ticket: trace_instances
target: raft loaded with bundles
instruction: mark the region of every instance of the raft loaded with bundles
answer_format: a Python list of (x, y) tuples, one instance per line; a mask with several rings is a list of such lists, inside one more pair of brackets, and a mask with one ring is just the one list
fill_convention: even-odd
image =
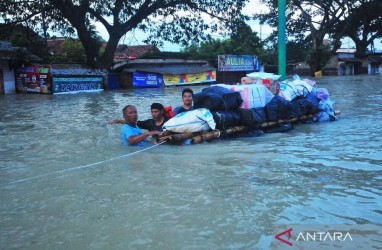
[(219, 84), (204, 88), (201, 92), (195, 94), (193, 99), (195, 110), (181, 113), (172, 118), (163, 125), (164, 132), (157, 139), (158, 143), (166, 141), (175, 144), (181, 144), (185, 142), (195, 144), (219, 138), (225, 138), (240, 135), (253, 136), (273, 132), (285, 132), (292, 129), (294, 123), (320, 122), (335, 121), (340, 112), (333, 109), (334, 102), (330, 100), (328, 91), (324, 88), (317, 88), (315, 82), (307, 79), (301, 80), (296, 77), (292, 80), (288, 80), (278, 83), (277, 92), (273, 93), (265, 86), (260, 83), (241, 85), (231, 85)]

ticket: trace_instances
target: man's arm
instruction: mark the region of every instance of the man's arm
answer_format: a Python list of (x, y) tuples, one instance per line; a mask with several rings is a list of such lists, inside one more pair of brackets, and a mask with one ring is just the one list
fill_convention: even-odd
[(144, 140), (145, 139), (150, 136), (162, 134), (161, 133), (160, 131), (150, 131), (148, 132), (134, 136), (131, 136), (127, 138), (127, 140), (129, 143), (130, 144), (137, 144)]
[(125, 124), (126, 123), (125, 120), (120, 120), (114, 119), (116, 120), (110, 120), (109, 119), (108, 124)]
[(141, 129), (151, 130), (149, 129), (150, 127), (149, 120), (145, 120), (143, 121), (139, 121), (137, 122), (137, 126)]

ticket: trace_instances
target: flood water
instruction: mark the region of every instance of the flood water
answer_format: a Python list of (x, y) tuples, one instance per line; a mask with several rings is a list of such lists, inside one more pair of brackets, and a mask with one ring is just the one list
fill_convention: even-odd
[[(382, 75), (341, 77), (325, 77), (317, 79), (318, 87), (328, 88), (336, 110), (342, 110), (338, 122), (295, 125), (294, 130), (284, 133), (266, 134), (251, 138), (237, 138), (187, 146), (160, 145), (138, 153), (146, 147), (123, 147), (119, 137), (120, 125), (107, 125), (108, 120), (122, 117), (122, 108), (127, 104), (136, 104), (141, 119), (150, 118), (149, 108), (152, 101), (174, 106), (180, 105), (182, 87), (156, 89), (123, 90), (61, 95), (27, 95), (21, 94), (0, 96), (0, 249), (289, 249), (288, 245), (275, 239), (276, 234), (293, 227), (291, 240), (296, 238), (301, 226), (307, 231), (320, 231), (322, 227), (337, 230), (342, 227), (353, 236), (352, 241), (320, 242), (292, 242), (299, 249), (322, 249), (322, 244), (327, 249), (382, 249)], [(191, 87), (197, 92), (206, 86)]]

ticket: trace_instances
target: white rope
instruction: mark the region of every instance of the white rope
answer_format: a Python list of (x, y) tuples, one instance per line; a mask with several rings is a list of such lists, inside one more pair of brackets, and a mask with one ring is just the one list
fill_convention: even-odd
[(156, 144), (147, 148), (130, 153), (119, 156), (106, 160), (81, 166), (71, 168), (53, 172), (48, 173), (32, 177), (18, 180), (16, 181), (10, 182), (10, 184), (13, 184), (22, 182), (26, 181), (43, 177), (50, 175), (61, 173), (74, 170), (87, 168), (90, 167), (114, 160), (125, 157), (140, 153), (141, 152), (145, 151), (158, 146), (166, 142), (167, 141), (163, 141), (163, 142)]

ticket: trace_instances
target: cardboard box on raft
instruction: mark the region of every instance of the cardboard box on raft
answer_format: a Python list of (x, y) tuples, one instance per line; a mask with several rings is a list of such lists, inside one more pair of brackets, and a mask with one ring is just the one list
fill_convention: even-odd
[(277, 80), (269, 79), (265, 79), (246, 77), (242, 77), (241, 80), (241, 84), (261, 84), (268, 88), (268, 91), (269, 89), (271, 93), (275, 95), (279, 93), (279, 85)]
[(277, 80), (269, 79), (262, 79), (262, 84), (269, 89), (271, 93), (275, 95), (279, 93), (280, 89), (279, 86), (279, 82)]

